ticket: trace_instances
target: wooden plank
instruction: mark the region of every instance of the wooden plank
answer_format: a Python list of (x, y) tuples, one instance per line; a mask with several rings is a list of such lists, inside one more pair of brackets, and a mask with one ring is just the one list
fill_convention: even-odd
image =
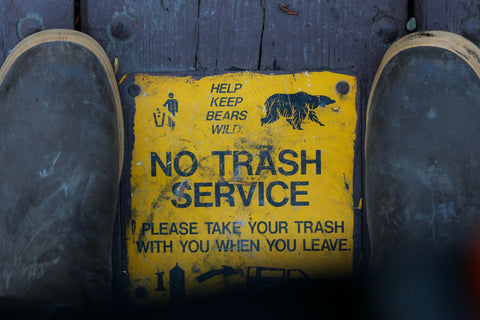
[(118, 55), (120, 64), (119, 74), (134, 71), (177, 71), (200, 70), (257, 69), (258, 65), (263, 18), (263, 11), (259, 1), (252, 0), (243, 2), (233, 1), (216, 1), (200, 2), (200, 8), (197, 2), (189, 3), (182, 1), (149, 1), (138, 4), (126, 0), (113, 2), (86, 2), (82, 8), (82, 31), (91, 35), (104, 47), (112, 60)]
[(161, 1), (153, 0), (135, 2), (127, 0), (119, 1), (84, 1), (81, 8), (82, 20), (82, 31), (92, 36), (103, 46), (112, 61), (116, 55), (119, 59), (119, 75), (133, 71), (149, 71), (160, 70), (169, 71), (192, 70), (195, 66), (195, 54), (196, 50), (198, 5), (197, 1), (190, 3), (185, 1), (165, 0)]
[(265, 30), (263, 36), (261, 69), (332, 69), (351, 70), (362, 78), (370, 78), (375, 74), (375, 69), (387, 48), (392, 42), (405, 33), (404, 25), (406, 21), (407, 9), (406, 1), (400, 0), (386, 2), (377, 0), (354, 5), (349, 1), (330, 1), (313, 2), (307, 1), (291, 1), (290, 9), (296, 11), (298, 15), (288, 15), (280, 9), (278, 3), (267, 1), (265, 5)]
[(414, 14), (416, 19), (417, 27), (416, 31), (433, 30), (447, 30), (447, 26), (446, 21), (447, 14), (446, 10), (448, 6), (448, 2), (442, 0), (438, 1), (434, 1), (416, 0), (414, 6)]
[(6, 0), (0, 0), (0, 63), (2, 63), (10, 50), (22, 39), (35, 32), (42, 30), (56, 28), (62, 28), (73, 29), (74, 19), (74, 6), (73, 1), (69, 0), (28, 1)]
[(467, 0), (448, 1), (446, 0), (416, 0), (414, 6), (415, 14), (417, 21), (417, 30), (421, 31), (428, 30), (441, 30), (448, 31), (459, 34), (474, 42), (477, 46), (480, 45), (480, 8), (477, 1)]
[(254, 70), (258, 68), (262, 32), (263, 16), (263, 10), (260, 1), (256, 0), (241, 1), (230, 0), (228, 1), (217, 0), (213, 1), (200, 1), (199, 28), (198, 59), (197, 63), (198, 70), (236, 70), (241, 69)]

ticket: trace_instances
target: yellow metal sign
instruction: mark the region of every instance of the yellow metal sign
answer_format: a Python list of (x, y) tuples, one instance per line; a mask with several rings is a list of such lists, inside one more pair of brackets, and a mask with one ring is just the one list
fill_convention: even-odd
[(127, 226), (128, 274), (133, 298), (146, 303), (187, 299), (225, 291), (242, 290), (293, 281), (299, 282), (336, 275), (348, 275), (352, 272), (353, 240), (353, 207), (352, 190), (356, 121), (356, 79), (351, 76), (326, 72), (305, 72), (293, 74), (273, 75), (244, 72), (196, 78), (192, 77), (135, 75), (135, 83), (141, 90), (135, 101), (134, 133), (135, 137), (131, 168), (131, 223)]

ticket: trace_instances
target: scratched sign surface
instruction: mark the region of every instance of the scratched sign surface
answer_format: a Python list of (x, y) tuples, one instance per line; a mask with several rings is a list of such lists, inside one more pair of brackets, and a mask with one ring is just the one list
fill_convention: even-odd
[(135, 75), (135, 83), (141, 90), (135, 101), (134, 133), (135, 139), (131, 169), (131, 187), (132, 193), (131, 222), (127, 227), (128, 273), (132, 297), (140, 302), (153, 303), (187, 299), (236, 290), (247, 290), (273, 284), (282, 285), (293, 279), (300, 282), (337, 275), (348, 275), (352, 272), (353, 242), (353, 207), (352, 192), (355, 136), (357, 119), (356, 108), (356, 79), (350, 76), (327, 72), (310, 72), (276, 75), (241, 72), (197, 78), (182, 76)]

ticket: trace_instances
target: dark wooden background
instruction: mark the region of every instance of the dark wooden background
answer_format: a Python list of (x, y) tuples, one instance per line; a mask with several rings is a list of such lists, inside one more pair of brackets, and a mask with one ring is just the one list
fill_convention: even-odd
[[(79, 30), (92, 36), (104, 47), (112, 62), (118, 57), (119, 65), (118, 78), (129, 72), (164, 72), (193, 71), (216, 72), (239, 70), (292, 70), (330, 70), (354, 74), (359, 82), (359, 92), (360, 142), (357, 146), (360, 157), (355, 169), (356, 174), (357, 204), (363, 192), (362, 164), (363, 154), (363, 126), (369, 90), (382, 56), (392, 42), (409, 32), (427, 30), (446, 30), (460, 34), (480, 45), (480, 5), (478, 1), (468, 0), (338, 0), (334, 1), (324, 0), (274, 0), (144, 0), (140, 1), (126, 0), (107, 1), (71, 0), (0, 0), (0, 63), (4, 60), (10, 50), (24, 37), (39, 30), (55, 28), (67, 28)], [(356, 221), (354, 270), (361, 269), (368, 257), (368, 233), (363, 210), (355, 210)], [(298, 14), (289, 14), (281, 10), (282, 3)]]

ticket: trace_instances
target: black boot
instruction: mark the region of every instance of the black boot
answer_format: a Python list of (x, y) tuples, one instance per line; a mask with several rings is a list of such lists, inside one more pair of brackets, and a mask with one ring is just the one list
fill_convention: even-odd
[(427, 318), (460, 319), (467, 307), (463, 305), (462, 296), (468, 292), (467, 287), (463, 285), (470, 246), (480, 224), (480, 50), (473, 44), (458, 35), (445, 32), (414, 33), (399, 40), (387, 51), (374, 80), (367, 111), (365, 184), (366, 202), (371, 248), (371, 261), (374, 274), (380, 278), (384, 289), (377, 292), (379, 296), (385, 294), (391, 300), (387, 304), (391, 309), (388, 319), (423, 319)]
[(90, 305), (100, 306), (111, 301), (111, 246), (118, 187), (123, 159), (123, 122), (117, 85), (109, 60), (100, 45), (87, 35), (69, 30), (49, 30), (37, 33), (25, 39), (11, 52), (0, 71), (0, 296), (4, 306), (34, 307), (39, 306), (47, 308), (58, 306), (84, 307)]

